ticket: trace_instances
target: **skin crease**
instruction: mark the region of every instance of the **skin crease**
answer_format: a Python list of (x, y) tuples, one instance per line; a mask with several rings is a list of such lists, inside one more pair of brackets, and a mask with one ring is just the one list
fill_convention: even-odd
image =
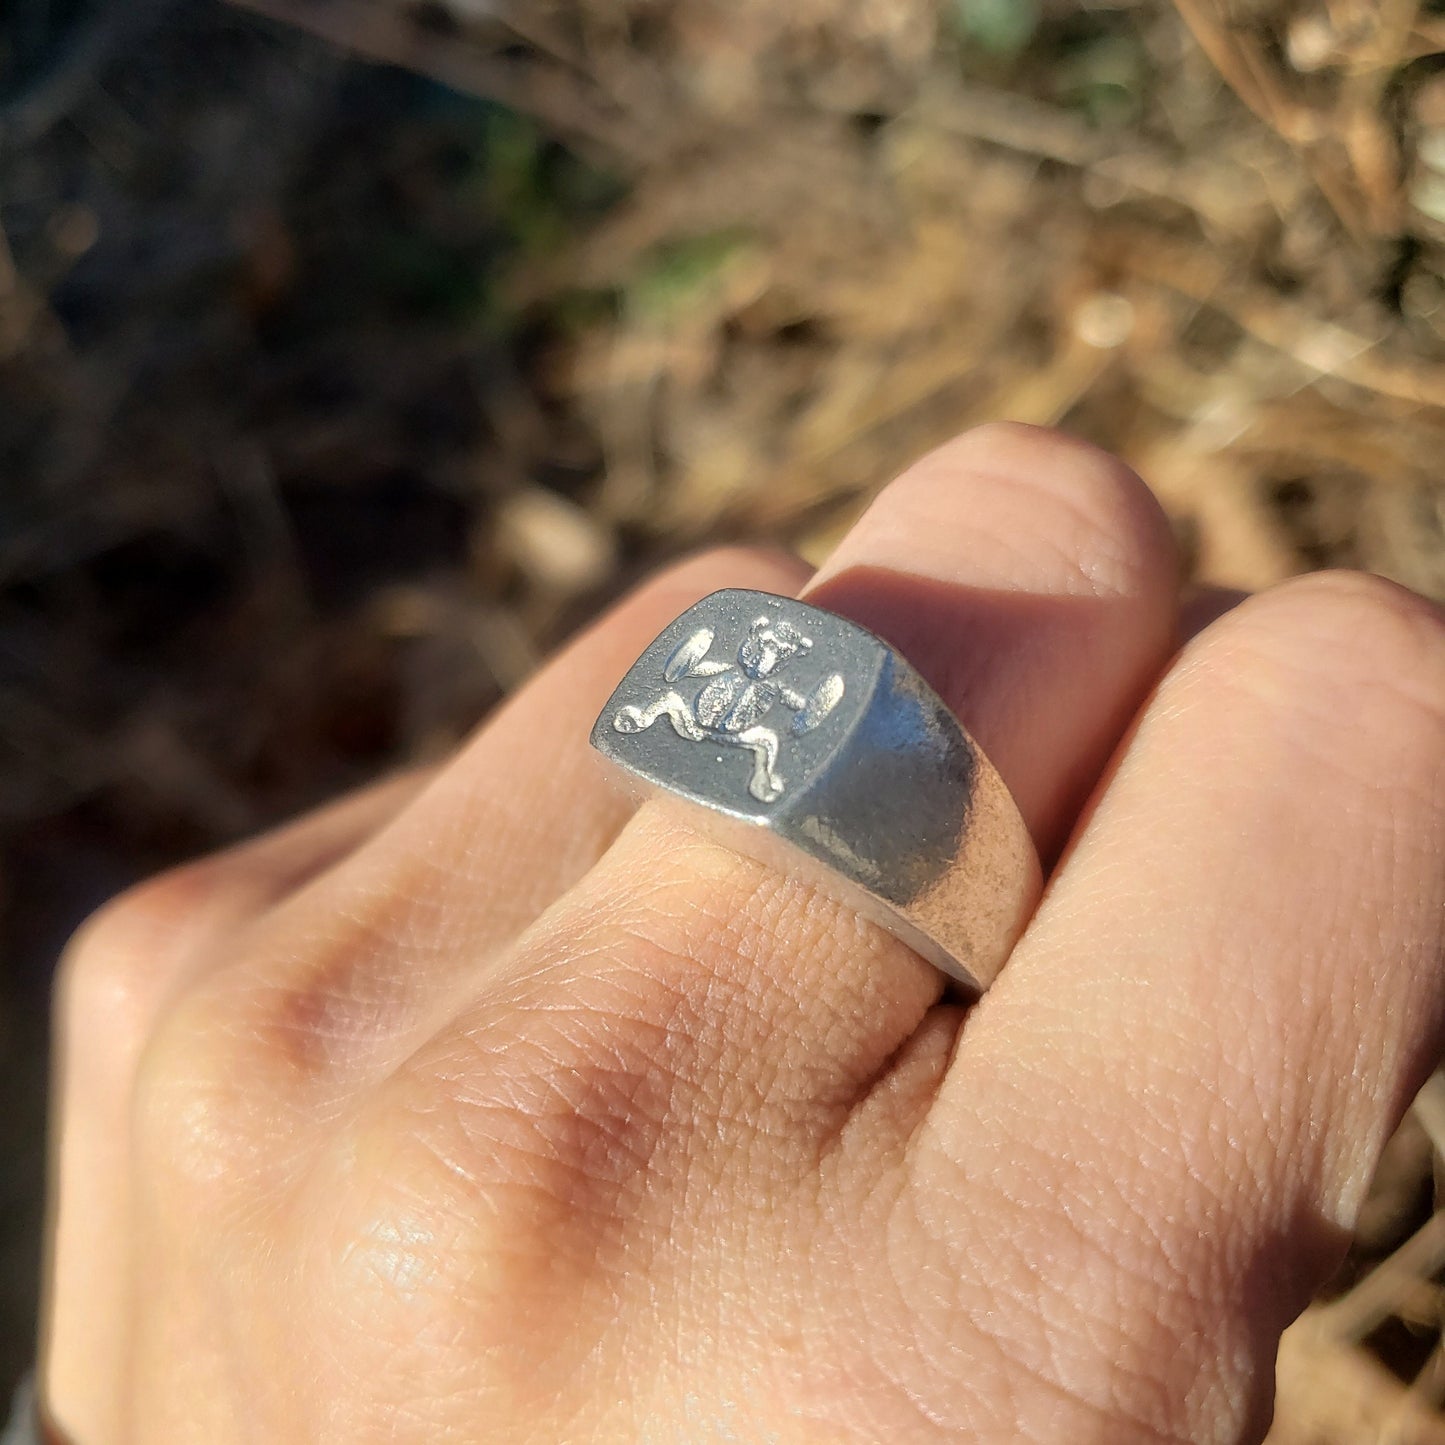
[[(58, 997), (51, 1226), (41, 1385), (54, 1428), (75, 1445), (273, 1442), (1236, 1442), (1263, 1438), (1278, 1334), (1339, 1257), (1381, 1144), (1440, 1050), (1445, 1000), (1445, 624), (1430, 604), (1378, 580), (1341, 573), (1302, 579), (1227, 609), (1207, 605), (1181, 653), (1173, 542), (1145, 486), (1114, 459), (1054, 433), (1003, 424), (975, 431), (924, 459), (886, 490), (813, 580), (792, 560), (756, 551), (707, 554), (652, 582), (580, 638), (448, 763), (140, 888), (92, 919), (64, 959)], [(586, 751), (586, 731), (617, 677), (672, 615), (720, 585), (796, 591), (881, 633), (932, 680), (1001, 770), (1052, 871), (1043, 904), (996, 985), (967, 1010), (908, 949), (821, 895), (703, 840), (675, 800), (631, 808)]]

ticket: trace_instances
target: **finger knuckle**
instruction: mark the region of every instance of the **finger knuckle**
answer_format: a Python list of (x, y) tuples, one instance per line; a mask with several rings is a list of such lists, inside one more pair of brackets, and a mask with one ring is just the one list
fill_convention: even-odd
[(132, 1043), (144, 1034), (160, 1000), (180, 968), (194, 919), (208, 908), (218, 884), (210, 868), (195, 864), (142, 883), (100, 907), (77, 931), (61, 957), (57, 977), (58, 1017), (67, 1036), (80, 1046), (91, 1048), (118, 1041)]
[(211, 993), (192, 993), (172, 1003), (159, 1017), (139, 1056), (131, 1096), (131, 1123), (135, 1157), (160, 1194), (183, 1203), (232, 1199), (240, 1185), (274, 1183), (294, 1156), (301, 1137), (296, 1110), (278, 1107), (278, 1093), (243, 1019)]
[[(528, 1332), (540, 1326), (549, 1356), (560, 1367), (584, 1312), (587, 1281), (598, 1280), (611, 1301), (623, 1267), (618, 1220), (573, 1212), (542, 1181), (550, 1167), (538, 1156), (530, 1169), (521, 1164), (527, 1146), (492, 1148), (489, 1138), (510, 1136), (508, 1106), (501, 1098), (458, 1107), (414, 1072), (407, 1083), (373, 1098), (322, 1151), (297, 1200), (308, 1230), (302, 1270), (306, 1297), (314, 1301), (353, 1372), (352, 1388), (393, 1398), (412, 1381), (425, 1382), (423, 1398), (444, 1418), (460, 1399), (476, 1402), (495, 1386), (507, 1388), (513, 1361), (526, 1358), (537, 1345)], [(479, 1129), (477, 1108), (495, 1116)]]
[(685, 1132), (668, 1127), (712, 1112), (694, 1081), (697, 1071), (677, 1055), (692, 1050), (690, 1025), (665, 1017), (657, 995), (642, 1002), (626, 984), (610, 987), (594, 978), (580, 996), (564, 1004), (554, 999), (469, 1031), (457, 1032), (392, 1094), (412, 1121), (411, 1132), (438, 1156), (469, 1161), (467, 1171), (478, 1171), (495, 1194), (533, 1218), (538, 1210), (587, 1223), (588, 1237), (601, 1237), (603, 1224), (625, 1214), (624, 1201), (638, 1198), (686, 1154), (690, 1140), (671, 1150)]
[(1290, 710), (1304, 713), (1317, 732), (1322, 722), (1335, 734), (1367, 734), (1380, 744), (1409, 748), (1423, 746), (1435, 757), (1445, 723), (1445, 615), (1425, 599), (1385, 579), (1365, 573), (1340, 571), (1300, 578), (1245, 603), (1222, 628), (1228, 664), (1257, 691)]
[(135, 1068), (137, 1132), (159, 1169), (190, 1183), (224, 1182), (283, 1169), (305, 1131), (297, 1126), (377, 1068), (379, 1050), (398, 1045), (407, 1028), (413, 996), (408, 970), (392, 965), (394, 920), (387, 907), (319, 925), (313, 912), (281, 912), (261, 928), (242, 935), (212, 969), (157, 1002)]
[(265, 938), (255, 942), (243, 979), (219, 983), (228, 993), (238, 1046), (249, 1050), (265, 1074), (299, 1089), (349, 1077), (375, 1064), (378, 1051), (405, 1034), (413, 999), (411, 978), (394, 935), (402, 925), (393, 915), (394, 903), (388, 900), (376, 912), (362, 911), (343, 923), (330, 920), (298, 947), (294, 921), (283, 917)]
[(1177, 549), (1166, 514), (1145, 482), (1123, 460), (1079, 438), (1055, 430), (1012, 422), (990, 422), (964, 434), (926, 458), (917, 470), (925, 477), (940, 470), (977, 474), (1019, 488), (1031, 513), (1027, 531), (1031, 547), (1052, 549), (1087, 592), (1106, 595), (1150, 594), (1175, 585), (1178, 563)]
[[(377, 1366), (396, 1361), (411, 1344), (419, 1306), (425, 1306), (435, 1325), (452, 1324), (445, 1337), (460, 1350), (465, 1343), (456, 1330), (469, 1321), (480, 1329), (496, 1318), (504, 1331), (510, 1314), (506, 1299), (496, 1299), (497, 1311), (481, 1307), (489, 1294), (481, 1263), (492, 1254), (491, 1194), (474, 1182), (463, 1187), (434, 1129), (414, 1130), (415, 1117), (387, 1109), (374, 1113), (343, 1149), (328, 1151), (314, 1182), (316, 1196), (307, 1201), (308, 1221), (320, 1244), (309, 1256), (308, 1292)], [(469, 1346), (466, 1352), (473, 1360), (485, 1350)]]
[[(856, 1038), (870, 1023), (851, 1014), (833, 1019), (815, 999), (796, 997), (785, 982), (761, 986), (772, 948), (816, 949), (821, 956), (847, 948), (854, 937), (838, 929), (836, 909), (810, 907), (806, 890), (763, 890), (751, 867), (713, 858), (710, 886), (681, 888), (661, 879), (645, 896), (607, 897), (595, 916), (560, 923), (558, 937), (540, 930), (519, 970), (531, 982), (505, 999), (450, 1026), (388, 1082), (388, 1091), (441, 1140), (439, 1151), (467, 1161), (507, 1195), (591, 1224), (586, 1238), (606, 1234), (605, 1223), (634, 1215), (643, 1199), (658, 1210), (685, 1179), (732, 1177), (764, 1141), (777, 1170), (814, 1167), (817, 1139), (837, 1124), (857, 1092)], [(835, 1066), (819, 1064), (814, 1051), (780, 1049), (776, 1035), (793, 1032), (804, 1015), (845, 1059)]]

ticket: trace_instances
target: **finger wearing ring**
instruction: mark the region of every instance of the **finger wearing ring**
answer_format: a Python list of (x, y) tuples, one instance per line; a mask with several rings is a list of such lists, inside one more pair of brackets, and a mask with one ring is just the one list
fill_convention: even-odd
[(866, 629), (808, 603), (759, 591), (730, 589), (716, 592), (681, 613), (645, 650), (604, 707), (592, 731), (592, 746), (638, 781), (701, 805), (697, 817), (716, 839), (819, 887), (888, 930), (966, 989), (981, 992), (999, 971), (1039, 895), (1041, 869), (1026, 825), (996, 769), (908, 660)]

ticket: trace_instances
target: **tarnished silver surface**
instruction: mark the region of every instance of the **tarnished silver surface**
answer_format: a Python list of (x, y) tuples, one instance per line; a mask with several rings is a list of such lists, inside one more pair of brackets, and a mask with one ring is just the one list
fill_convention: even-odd
[(970, 990), (987, 988), (1008, 954), (1039, 895), (1040, 867), (1024, 822), (998, 774), (944, 704), (907, 662), (876, 636), (836, 615), (790, 598), (732, 588), (714, 593), (683, 613), (647, 648), (616, 689), (591, 731), (592, 746), (639, 780), (702, 805), (698, 820), (729, 845), (820, 886), (881, 924)]

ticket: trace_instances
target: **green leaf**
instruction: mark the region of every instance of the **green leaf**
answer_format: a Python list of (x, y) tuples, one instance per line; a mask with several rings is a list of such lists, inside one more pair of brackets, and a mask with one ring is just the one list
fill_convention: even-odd
[(632, 312), (658, 320), (664, 320), (689, 310), (710, 294), (733, 262), (750, 247), (750, 236), (743, 230), (732, 228), (700, 236), (684, 238), (661, 245), (649, 253), (643, 268), (626, 287), (626, 303)]
[(1041, 19), (1041, 0), (952, 0), (951, 16), (955, 32), (964, 43), (973, 45), (995, 57), (1013, 58), (1025, 49), (1035, 34)]

